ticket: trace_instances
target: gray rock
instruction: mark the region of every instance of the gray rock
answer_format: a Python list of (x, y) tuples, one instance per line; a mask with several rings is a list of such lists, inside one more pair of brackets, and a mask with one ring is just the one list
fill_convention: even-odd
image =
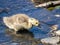
[(57, 44), (59, 41), (59, 37), (50, 37), (42, 39), (41, 40), (42, 43), (53, 44)]

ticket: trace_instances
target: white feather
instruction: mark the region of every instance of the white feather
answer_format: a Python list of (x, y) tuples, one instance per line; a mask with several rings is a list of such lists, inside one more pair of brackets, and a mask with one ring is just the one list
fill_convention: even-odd
[(5, 24), (8, 28), (13, 29), (16, 31), (22, 28), (22, 27), (28, 29), (29, 29), (33, 26), (31, 25), (38, 26), (39, 22), (39, 21), (34, 18), (32, 19), (28, 16), (25, 14), (15, 14), (17, 15), (13, 15), (9, 17), (3, 17), (3, 20)]

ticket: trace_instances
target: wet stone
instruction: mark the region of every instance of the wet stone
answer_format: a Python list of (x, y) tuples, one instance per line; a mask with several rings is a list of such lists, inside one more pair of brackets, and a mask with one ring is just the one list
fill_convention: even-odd
[(59, 37), (49, 37), (47, 38), (41, 39), (41, 42), (47, 44), (57, 44), (59, 41)]

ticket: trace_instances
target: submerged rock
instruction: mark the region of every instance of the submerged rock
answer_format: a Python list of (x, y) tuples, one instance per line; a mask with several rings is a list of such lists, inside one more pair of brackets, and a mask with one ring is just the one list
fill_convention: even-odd
[(59, 37), (50, 37), (42, 39), (41, 40), (42, 43), (51, 44), (57, 44), (59, 41)]

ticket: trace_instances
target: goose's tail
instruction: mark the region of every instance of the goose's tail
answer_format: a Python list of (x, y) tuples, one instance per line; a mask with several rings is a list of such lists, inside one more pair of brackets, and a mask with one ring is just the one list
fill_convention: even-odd
[(7, 17), (3, 17), (2, 19), (3, 21), (2, 25), (6, 27), (7, 28), (7, 26), (5, 25), (7, 25), (6, 21), (7, 23)]
[(7, 21), (7, 17), (3, 17), (3, 22), (5, 23)]
[(8, 17), (0, 17), (0, 22), (4, 22), (7, 18)]

